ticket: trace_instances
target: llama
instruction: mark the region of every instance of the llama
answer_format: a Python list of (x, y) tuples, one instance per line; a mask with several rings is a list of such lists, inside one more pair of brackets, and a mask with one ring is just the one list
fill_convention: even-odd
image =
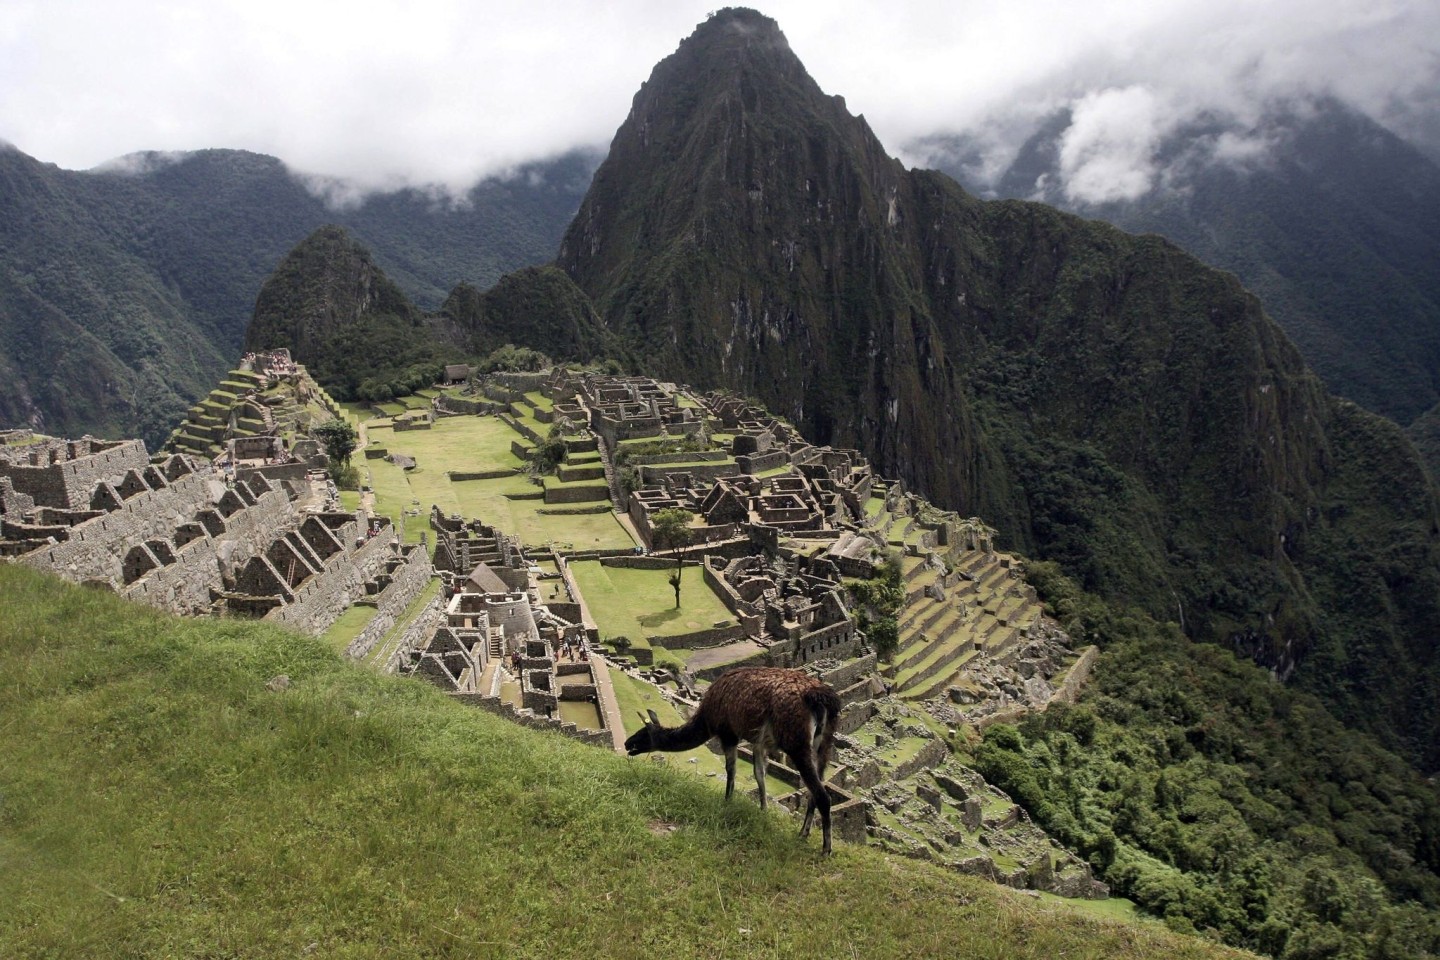
[(841, 704), (833, 688), (800, 670), (755, 667), (733, 669), (720, 676), (707, 690), (696, 713), (679, 728), (663, 728), (652, 709), (644, 726), (625, 741), (628, 755), (657, 751), (676, 752), (692, 749), (718, 736), (725, 755), (727, 801), (734, 790), (736, 751), (741, 740), (752, 743), (754, 767), (762, 810), (766, 805), (766, 767), (768, 750), (778, 746), (801, 776), (810, 794), (800, 836), (808, 837), (816, 808), (820, 810), (823, 835), (823, 854), (831, 854), (831, 800), (822, 780), (832, 753)]

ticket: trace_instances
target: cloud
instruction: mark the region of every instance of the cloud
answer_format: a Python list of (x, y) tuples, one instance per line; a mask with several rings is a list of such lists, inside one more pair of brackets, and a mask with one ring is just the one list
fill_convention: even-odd
[[(359, 190), (428, 184), (456, 194), (475, 181), (578, 146), (607, 144), (648, 72), (715, 7), (690, 0), (625, 0), (609, 4), (545, 0), (474, 3), (469, 0), (368, 0), (344, 5), (314, 0), (8, 0), (0, 24), (0, 136), (40, 159), (79, 169), (134, 152), (233, 147), (273, 154), (297, 170)], [(1440, 137), (1440, 5), (1431, 0), (1175, 0), (1037, 0), (882, 3), (877, 0), (758, 0), (826, 92), (842, 94), (893, 151), (909, 158), (917, 139), (938, 132), (965, 133), (982, 145), (976, 168), (998, 170), (1042, 120), (1068, 108), (1079, 126), (1067, 133), (1068, 189), (1089, 193), (1132, 190), (1163, 177), (1146, 145), (1199, 116), (1226, 117), (1242, 138), (1255, 134), (1267, 105), (1305, 95), (1334, 94), (1402, 132)], [(1215, 145), (1217, 156), (1233, 154), (1238, 142)]]
[(1134, 86), (1121, 89), (1109, 89), (1086, 95), (1074, 105), (1071, 121), (1061, 138), (1059, 159), (1064, 191), (1070, 199), (1092, 203), (1134, 199), (1150, 191), (1157, 174), (1155, 155), (1162, 135), (1171, 130), (1157, 96), (1145, 87)]
[[(1416, 0), (1387, 0), (1371, 5), (1342, 0), (1281, 0), (1260, 4), (1230, 0), (1171, 0), (1138, 8), (1111, 2), (1054, 10), (1046, 34), (1069, 34), (1073, 42), (1050, 58), (977, 80), (976, 94), (957, 106), (949, 122), (937, 118), (936, 129), (961, 136), (974, 154), (965, 162), (978, 187), (993, 185), (1028, 137), (1057, 115), (1070, 114), (1071, 126), (1062, 133), (1061, 190), (1071, 200), (1097, 201), (1132, 198), (1160, 184), (1174, 185), (1184, 165), (1207, 161), (1247, 167), (1263, 162), (1277, 135), (1267, 127), (1275, 115), (1296, 114), (1317, 98), (1335, 97), (1440, 155), (1440, 5)], [(1176, 132), (1198, 137), (1186, 152), (1158, 155), (1163, 137)], [(915, 160), (929, 161), (924, 144), (914, 144)]]

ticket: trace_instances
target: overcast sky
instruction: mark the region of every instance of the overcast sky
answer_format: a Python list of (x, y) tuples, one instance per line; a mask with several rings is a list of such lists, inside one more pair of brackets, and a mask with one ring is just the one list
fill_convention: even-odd
[[(667, 0), (621, 0), (600, 4), (567, 0), (352, 2), (240, 0), (0, 0), (0, 139), (42, 160), (81, 170), (133, 151), (233, 147), (276, 155), (298, 170), (358, 180), (367, 186), (438, 183), (457, 190), (483, 176), (581, 145), (605, 146), (655, 62), (670, 53), (715, 4)], [(873, 0), (769, 0), (754, 5), (775, 18), (821, 88), (845, 96), (852, 112), (862, 112), (891, 151), (913, 161), (912, 141), (937, 132), (968, 132), (988, 141), (1000, 160), (1038, 117), (1069, 106), (1076, 119), (1066, 137), (1061, 163), (1078, 196), (1128, 195), (1154, 184), (1153, 145), (1173, 127), (1205, 110), (1235, 119), (1239, 132), (1218, 150), (1241, 158), (1264, 148), (1261, 110), (1268, 104), (1317, 93), (1334, 93), (1401, 131), (1440, 117), (1440, 2), (1433, 0), (968, 0), (882, 4)]]

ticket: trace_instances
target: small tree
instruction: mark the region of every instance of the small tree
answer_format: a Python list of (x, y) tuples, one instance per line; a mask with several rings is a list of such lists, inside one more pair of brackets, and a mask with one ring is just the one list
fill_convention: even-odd
[(690, 526), (692, 518), (691, 512), (682, 508), (672, 507), (657, 511), (652, 518), (652, 540), (659, 546), (676, 551), (676, 569), (669, 581), (675, 592), (675, 607), (679, 609), (684, 557), (680, 549), (689, 544), (691, 535)]
[(331, 476), (338, 481), (343, 475), (349, 465), (350, 457), (358, 442), (358, 436), (355, 429), (347, 420), (333, 418), (312, 428), (311, 433), (324, 447), (331, 462), (330, 469)]

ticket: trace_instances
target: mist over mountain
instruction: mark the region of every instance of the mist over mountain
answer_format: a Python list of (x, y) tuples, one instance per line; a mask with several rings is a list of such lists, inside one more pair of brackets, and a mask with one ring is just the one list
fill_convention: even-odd
[(1005, 169), (982, 171), (980, 146), (957, 138), (931, 141), (927, 147), (936, 166), (985, 195), (1039, 200), (1134, 231), (1160, 233), (1207, 262), (1234, 272), (1261, 300), (1333, 391), (1406, 426), (1440, 401), (1440, 227), (1440, 165), (1365, 116), (1332, 98), (1291, 106), (1243, 129), (1216, 118), (1178, 130), (1134, 162), (1087, 170), (1084, 135), (1071, 112), (1059, 112), (1040, 126)]
[[(65, 171), (12, 149), (0, 149), (0, 370), (12, 386), (0, 396), (0, 422), (31, 424), (55, 434), (141, 435), (157, 443), (237, 356), (261, 283), (287, 251), (322, 224), (343, 223), (375, 251), (376, 260), (415, 303), (434, 309), (458, 281), (488, 286), (508, 270), (548, 261), (589, 180), (595, 158), (580, 152), (523, 168), (509, 179), (484, 181), (458, 200), (417, 190), (348, 196), (337, 183), (318, 185), (295, 176), (276, 158), (229, 150), (133, 155), (90, 172)], [(323, 190), (343, 204), (326, 203)]]

